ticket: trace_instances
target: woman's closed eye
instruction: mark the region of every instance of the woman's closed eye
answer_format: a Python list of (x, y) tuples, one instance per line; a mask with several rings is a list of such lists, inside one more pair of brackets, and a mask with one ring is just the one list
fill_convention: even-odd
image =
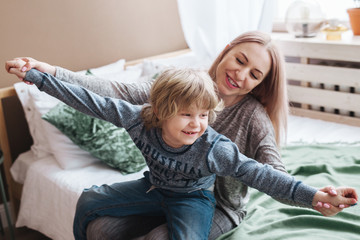
[(243, 61), (242, 61), (238, 58), (236, 58), (236, 60), (239, 64), (243, 65), (244, 64)]
[[(258, 77), (255, 73), (251, 72), (250, 74), (252, 78), (256, 79), (257, 81), (259, 79), (259, 75)], [(244, 61), (243, 63), (239, 58), (236, 58), (236, 60), (239, 64), (244, 65)]]
[(250, 73), (252, 77), (253, 78), (257, 80), (260, 78), (255, 74), (253, 73)]

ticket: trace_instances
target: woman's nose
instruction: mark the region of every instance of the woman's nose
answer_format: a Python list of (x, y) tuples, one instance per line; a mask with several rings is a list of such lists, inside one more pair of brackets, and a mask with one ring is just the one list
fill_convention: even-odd
[(238, 85), (242, 85), (243, 83), (246, 79), (246, 71), (242, 70), (238, 70), (237, 72), (236, 70), (236, 81)]

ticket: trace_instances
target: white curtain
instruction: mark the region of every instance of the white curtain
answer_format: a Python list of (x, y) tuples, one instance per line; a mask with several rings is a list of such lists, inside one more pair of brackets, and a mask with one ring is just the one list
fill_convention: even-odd
[(213, 60), (224, 47), (234, 38), (244, 32), (252, 30), (259, 30), (267, 32), (271, 32), (272, 26), (272, 22), (276, 9), (276, 0), (177, 0), (180, 18), (182, 27), (186, 41), (191, 50), (198, 56), (205, 59)]

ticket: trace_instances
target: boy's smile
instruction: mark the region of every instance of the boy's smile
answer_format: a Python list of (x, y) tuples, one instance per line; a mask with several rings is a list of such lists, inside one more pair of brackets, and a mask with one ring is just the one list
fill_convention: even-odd
[(193, 107), (188, 109), (179, 111), (175, 116), (171, 118), (164, 121), (162, 127), (162, 137), (166, 144), (174, 148), (179, 148), (185, 145), (190, 145), (194, 143), (205, 131), (208, 125), (208, 118), (209, 110), (200, 109)]

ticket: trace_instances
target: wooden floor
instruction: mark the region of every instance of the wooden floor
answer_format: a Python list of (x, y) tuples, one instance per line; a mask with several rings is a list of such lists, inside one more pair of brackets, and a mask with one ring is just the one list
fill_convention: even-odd
[[(16, 228), (15, 231), (15, 240), (52, 240), (38, 232), (25, 227), (21, 227), (23, 228)], [(1, 235), (1, 232), (0, 235), (0, 240), (11, 240), (10, 235), (10, 234), (8, 231), (8, 229), (5, 229), (5, 235)]]

